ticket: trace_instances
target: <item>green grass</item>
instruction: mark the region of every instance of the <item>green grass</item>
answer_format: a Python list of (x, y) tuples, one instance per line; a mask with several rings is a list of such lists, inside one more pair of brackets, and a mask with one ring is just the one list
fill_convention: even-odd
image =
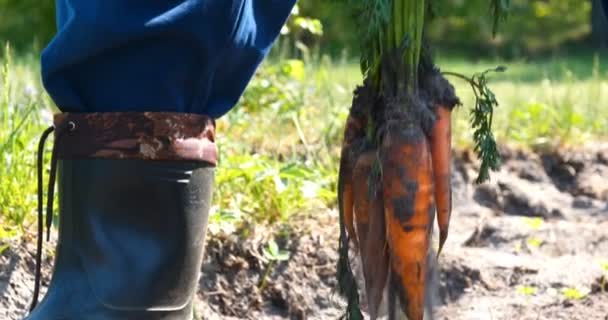
[(608, 72), (608, 59), (600, 60), (600, 54), (591, 52), (582, 53), (578, 52), (568, 56), (558, 56), (560, 55), (540, 57), (529, 59), (525, 58), (521, 58), (509, 61), (505, 61), (500, 59), (482, 59), (473, 62), (462, 58), (447, 57), (440, 54), (437, 58), (437, 62), (443, 69), (448, 70), (467, 73), (473, 70), (480, 70), (492, 68), (498, 65), (504, 65), (508, 66), (508, 72), (500, 74), (494, 77), (498, 81), (507, 81), (518, 82), (537, 83), (547, 78), (556, 81), (561, 81), (566, 80), (572, 76), (580, 80), (587, 80), (595, 78), (594, 71), (605, 76)]
[(38, 81), (37, 68), (34, 64), (18, 62), (11, 63), (10, 54), (5, 54), (9, 59), (0, 60), (0, 226), (0, 238), (7, 238), (16, 236), (24, 232), (34, 220), (34, 209), (36, 205), (35, 164), (37, 139), (44, 125), (50, 125), (49, 100)]
[[(317, 63), (305, 64), (300, 61), (267, 62), (252, 82), (238, 107), (218, 122), (218, 139), (220, 147), (220, 161), (216, 176), (217, 184), (211, 221), (225, 231), (230, 231), (233, 225), (242, 222), (269, 223), (286, 222), (295, 214), (325, 214), (326, 210), (334, 207), (338, 159), (344, 121), (348, 113), (352, 91), (361, 78), (357, 64), (320, 59)], [(440, 58), (441, 69), (469, 74), (502, 64), (509, 66), (507, 74), (493, 77), (491, 85), (501, 103), (495, 118), (495, 131), (499, 143), (510, 143), (526, 147), (576, 145), (586, 141), (608, 138), (608, 117), (602, 115), (602, 106), (608, 105), (608, 74), (605, 67), (608, 63), (590, 55), (585, 57), (557, 58), (535, 62), (518, 61), (509, 63), (498, 61), (467, 62), (463, 60)], [(18, 237), (34, 229), (36, 200), (35, 152), (39, 136), (46, 125), (50, 124), (49, 116), (52, 104), (40, 85), (36, 61), (23, 57), (8, 64), (6, 59), (0, 61), (4, 71), (0, 77), (0, 226), (0, 238)], [(457, 110), (454, 125), (454, 140), (459, 147), (471, 145), (468, 114), (474, 98), (464, 82), (453, 80), (458, 94), (465, 105)]]

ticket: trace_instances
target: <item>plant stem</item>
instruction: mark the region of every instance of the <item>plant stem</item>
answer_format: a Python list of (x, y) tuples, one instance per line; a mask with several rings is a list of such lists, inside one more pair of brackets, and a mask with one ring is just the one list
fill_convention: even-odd
[[(376, 34), (372, 37), (371, 46), (372, 57), (366, 61), (368, 70), (367, 76), (371, 79), (373, 84), (380, 92), (385, 88), (399, 92), (410, 92), (415, 93), (417, 89), (418, 67), (421, 55), (423, 30), (425, 25), (425, 17), (427, 0), (377, 0), (387, 7), (387, 18), (379, 29), (374, 29)], [(394, 66), (388, 66), (383, 63), (395, 63), (384, 59), (390, 54), (398, 63)], [(407, 45), (404, 49), (404, 40), (408, 40)], [(391, 74), (383, 75), (382, 72), (390, 72)], [(383, 83), (383, 81), (390, 81), (395, 83)]]
[[(421, 0), (417, 1), (417, 11), (416, 18), (417, 16), (416, 31), (416, 41), (415, 58), (415, 62), (414, 66), (416, 71), (418, 70), (418, 66), (420, 61), (422, 46), (423, 31), (425, 24), (426, 0)], [(417, 78), (416, 81), (417, 84)]]
[(458, 73), (446, 71), (443, 71), (442, 74), (446, 76), (451, 76), (459, 78), (469, 83), (470, 83), (474, 90), (477, 89), (481, 89), (481, 88), (474, 80), (474, 79)]
[(274, 261), (270, 261), (268, 266), (267, 267), (260, 284), (259, 286), (259, 290), (262, 291), (263, 291), (266, 285), (267, 279), (274, 265)]

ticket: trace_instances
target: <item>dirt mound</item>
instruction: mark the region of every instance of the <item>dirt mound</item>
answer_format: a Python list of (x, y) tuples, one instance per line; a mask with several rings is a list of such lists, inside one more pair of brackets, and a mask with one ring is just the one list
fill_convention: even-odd
[[(34, 255), (35, 251), (34, 240), (26, 238), (18, 241), (11, 241), (0, 256), (0, 319), (12, 320), (17, 319), (22, 319), (31, 304), (33, 287), (34, 283), (35, 261)], [(46, 291), (46, 287), (50, 281), (51, 259), (47, 254), (44, 263), (41, 293), (41, 298)]]
[[(436, 319), (608, 319), (608, 293), (606, 289), (608, 246), (608, 145), (596, 145), (585, 151), (529, 152), (501, 149), (504, 163), (500, 171), (494, 174), (491, 183), (473, 185), (477, 167), (470, 152), (458, 152), (454, 165), (454, 210), (450, 236), (439, 262)], [(271, 230), (258, 227), (247, 227), (247, 237), (217, 233), (210, 235), (195, 310), (201, 319), (338, 319), (345, 306), (336, 292), (335, 267), (337, 256), (337, 216), (334, 210), (313, 216), (299, 217), (286, 228)], [(32, 248), (18, 249), (20, 243), (15, 242), (0, 256), (0, 318), (10, 320), (21, 319), (28, 305), (33, 281)], [(263, 254), (273, 235), (278, 235), (276, 239), (279, 248), (289, 252), (289, 260), (273, 262)], [(46, 276), (44, 284), (48, 283), (50, 263), (47, 259), (45, 263)]]
[(210, 306), (216, 313), (241, 319), (305, 319), (314, 318), (337, 319), (344, 305), (334, 291), (337, 284), (335, 277), (335, 267), (337, 259), (337, 237), (333, 235), (330, 228), (318, 229), (319, 225), (331, 226), (332, 221), (337, 221), (337, 217), (330, 214), (324, 215), (326, 221), (318, 221), (313, 225), (307, 222), (298, 223), (298, 230), (290, 230), (289, 235), (278, 239), (278, 247), (290, 252), (290, 260), (280, 263), (271, 263), (262, 253), (270, 234), (277, 233), (269, 230), (254, 230), (246, 240), (233, 236), (213, 238), (208, 245), (201, 281), (201, 291), (199, 295), (202, 301)]

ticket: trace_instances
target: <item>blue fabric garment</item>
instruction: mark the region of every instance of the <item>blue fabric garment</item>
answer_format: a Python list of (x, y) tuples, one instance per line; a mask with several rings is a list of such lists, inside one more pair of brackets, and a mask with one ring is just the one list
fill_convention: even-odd
[(259, 64), (267, 53), (297, 0), (56, 0), (58, 33), (42, 54), (42, 75), (44, 86), (61, 110), (67, 112), (137, 111), (172, 111), (205, 114), (218, 118), (234, 107)]

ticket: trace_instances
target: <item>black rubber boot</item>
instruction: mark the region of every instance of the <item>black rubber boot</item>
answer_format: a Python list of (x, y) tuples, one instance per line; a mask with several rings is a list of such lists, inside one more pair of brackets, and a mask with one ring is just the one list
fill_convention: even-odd
[(214, 168), (202, 162), (93, 159), (59, 161), (59, 187), (60, 215), (59, 238), (53, 275), (46, 295), (26, 320), (192, 320), (192, 300), (196, 290), (203, 255), (204, 241), (213, 186)]

